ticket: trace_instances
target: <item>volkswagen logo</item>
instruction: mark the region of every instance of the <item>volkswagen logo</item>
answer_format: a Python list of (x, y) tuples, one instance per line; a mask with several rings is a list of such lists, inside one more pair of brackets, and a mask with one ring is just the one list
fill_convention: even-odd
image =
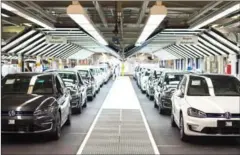
[(232, 118), (231, 117), (231, 113), (230, 112), (226, 112), (225, 114), (225, 118), (228, 119)]
[(8, 112), (8, 115), (12, 117), (14, 117), (16, 114), (15, 110), (12, 110)]

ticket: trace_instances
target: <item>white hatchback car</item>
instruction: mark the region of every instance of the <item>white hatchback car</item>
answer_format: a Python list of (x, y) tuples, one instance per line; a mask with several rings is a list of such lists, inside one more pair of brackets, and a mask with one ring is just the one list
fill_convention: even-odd
[(172, 103), (171, 126), (178, 126), (180, 130), (180, 136), (181, 140), (185, 141), (189, 140), (189, 136), (240, 136), (240, 81), (236, 78), (232, 76), (215, 74), (204, 74), (200, 75), (185, 75), (176, 90), (172, 97)]

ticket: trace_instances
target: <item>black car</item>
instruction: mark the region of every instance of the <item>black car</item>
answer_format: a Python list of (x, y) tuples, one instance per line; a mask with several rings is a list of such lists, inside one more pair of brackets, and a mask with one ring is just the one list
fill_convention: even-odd
[(87, 95), (88, 99), (92, 101), (95, 96), (96, 96), (97, 86), (96, 81), (89, 69), (78, 69), (79, 74), (80, 74), (87, 86)]
[(71, 101), (71, 105), (73, 112), (78, 113), (80, 114), (82, 111), (82, 107), (87, 107), (87, 94), (86, 96), (87, 89), (85, 84), (83, 80), (77, 70), (73, 69), (65, 69), (63, 70), (58, 70), (57, 72), (60, 76), (64, 82), (67, 88), (68, 87), (70, 89), (70, 93), (72, 98)]
[(185, 73), (183, 72), (176, 72), (170, 71), (168, 72), (163, 72), (161, 76), (156, 90), (158, 95), (156, 95), (157, 99), (155, 99), (155, 101), (154, 106), (159, 108), (158, 109), (160, 114), (164, 114), (167, 111), (171, 111), (172, 106), (171, 99), (172, 95), (176, 89), (179, 83), (182, 79)]
[(19, 73), (15, 74), (10, 74), (5, 77), (2, 81), (2, 88), (1, 111), (1, 133), (17, 133), (21, 134), (28, 133), (40, 133), (49, 134), (51, 138), (55, 139), (59, 139), (61, 134), (61, 127), (65, 124), (70, 125), (71, 121), (71, 117), (70, 94), (69, 90), (65, 86), (62, 80), (58, 74), (54, 73)]

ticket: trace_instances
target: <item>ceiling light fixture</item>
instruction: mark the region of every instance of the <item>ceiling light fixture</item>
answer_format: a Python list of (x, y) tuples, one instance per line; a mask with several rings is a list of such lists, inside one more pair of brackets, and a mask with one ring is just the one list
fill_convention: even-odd
[(141, 46), (144, 42), (154, 31), (163, 20), (166, 16), (167, 14), (167, 10), (165, 6), (163, 6), (161, 2), (157, 2), (150, 10), (150, 15), (147, 21), (143, 30), (136, 43), (135, 42), (135, 46)]
[(1, 16), (8, 18), (11, 17), (5, 14), (1, 13)]
[(239, 3), (237, 4), (236, 4), (229, 8), (224, 10), (224, 11), (221, 12), (213, 16), (212, 17), (205, 20), (204, 21), (197, 24), (190, 28), (193, 30), (201, 28), (221, 18), (227, 16), (227, 15), (240, 9), (240, 3)]
[(26, 26), (30, 27), (33, 26), (29, 23), (22, 23)]
[(47, 29), (54, 29), (54, 26), (52, 24), (40, 21), (39, 20), (34, 18), (35, 17), (31, 17), (28, 13), (23, 10), (21, 10), (13, 5), (9, 3), (3, 2), (1, 4), (1, 8), (2, 8), (9, 11), (14, 13), (15, 14), (24, 18), (43, 27)]
[(97, 29), (93, 26), (93, 24), (88, 16), (85, 12), (84, 8), (82, 7), (78, 1), (73, 1), (73, 4), (67, 7), (67, 13), (69, 16), (71, 18), (80, 26), (94, 38), (100, 43), (104, 45), (108, 45), (108, 44)]

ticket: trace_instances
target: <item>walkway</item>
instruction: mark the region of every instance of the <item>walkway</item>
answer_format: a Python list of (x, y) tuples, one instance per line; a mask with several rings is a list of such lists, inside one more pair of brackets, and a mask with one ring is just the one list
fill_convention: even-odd
[(119, 77), (114, 83), (109, 93), (97, 115), (85, 138), (78, 151), (77, 154), (159, 154), (157, 147), (153, 138), (145, 117), (131, 83), (129, 77)]

